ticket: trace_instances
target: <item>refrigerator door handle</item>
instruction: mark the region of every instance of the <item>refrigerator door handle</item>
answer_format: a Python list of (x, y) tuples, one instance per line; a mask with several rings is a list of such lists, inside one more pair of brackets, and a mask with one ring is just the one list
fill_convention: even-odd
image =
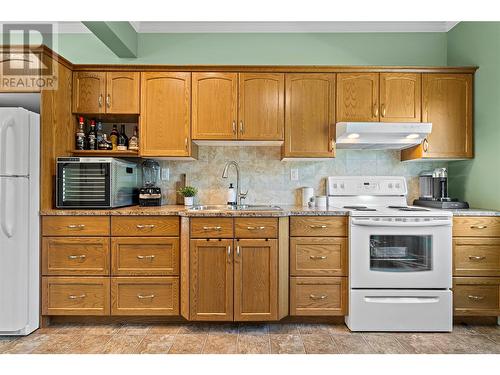
[(6, 196), (7, 194), (6, 189), (7, 187), (6, 178), (0, 178), (0, 227), (2, 231), (8, 238), (12, 238), (13, 234), (13, 229), (7, 225), (7, 201)]
[(1, 144), (0, 145), (0, 175), (4, 171), (3, 173), (7, 173), (6, 169), (7, 167), (7, 128), (14, 126), (14, 120), (10, 115), (7, 119), (0, 124), (0, 140)]

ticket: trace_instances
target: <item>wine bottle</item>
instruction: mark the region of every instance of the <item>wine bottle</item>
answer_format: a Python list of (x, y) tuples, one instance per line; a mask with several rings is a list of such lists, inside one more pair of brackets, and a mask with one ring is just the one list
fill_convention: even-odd
[(129, 142), (129, 150), (138, 150), (139, 148), (138, 132), (138, 128), (136, 127), (135, 127), (133, 135), (130, 139)]
[(118, 150), (124, 151), (127, 150), (128, 144), (128, 138), (125, 133), (125, 126), (123, 123), (121, 126), (121, 130), (118, 136), (118, 140), (117, 149)]
[(112, 144), (112, 149), (115, 150), (117, 149), (118, 139), (118, 135), (119, 135), (116, 124), (114, 124), (111, 132), (109, 137)]
[(97, 140), (96, 131), (95, 120), (91, 120), (90, 129), (87, 137), (88, 139), (88, 149), (91, 150), (97, 150)]
[(77, 132), (76, 130), (75, 139), (75, 149), (78, 150), (84, 150), (85, 148), (85, 138), (84, 121), (83, 117), (79, 117), (79, 126)]

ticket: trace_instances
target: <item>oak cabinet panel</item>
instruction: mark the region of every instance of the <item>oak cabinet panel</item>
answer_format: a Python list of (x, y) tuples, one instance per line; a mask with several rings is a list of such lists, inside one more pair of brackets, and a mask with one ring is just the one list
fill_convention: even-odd
[(237, 321), (254, 321), (277, 320), (278, 290), (278, 257), (277, 240), (251, 239), (235, 240), (236, 249), (234, 256), (234, 319)]
[(234, 248), (232, 239), (212, 240), (190, 240), (190, 316), (191, 320), (202, 321), (229, 321), (233, 320), (233, 256)]
[(140, 96), (140, 72), (108, 72), (106, 75), (106, 113), (113, 114), (138, 114), (140, 110), (139, 102)]
[(290, 218), (290, 236), (318, 237), (333, 236), (338, 236), (340, 237), (347, 236), (348, 231), (347, 227), (348, 221), (347, 217), (343, 216), (334, 217), (320, 216), (294, 216)]
[(177, 72), (168, 73), (152, 72), (142, 72), (141, 96), (140, 139), (140, 156), (173, 157), (184, 157), (191, 156), (191, 141), (190, 132), (191, 110), (191, 73)]
[(331, 316), (340, 315), (346, 315), (347, 311), (347, 277), (292, 277), (290, 281), (290, 315), (295, 316), (304, 316), (327, 315)]
[(500, 237), (500, 217), (467, 217), (454, 217), (453, 220), (453, 229), (452, 229), (454, 237)]
[(337, 76), (337, 122), (368, 122), (379, 121), (379, 104), (378, 100), (379, 94), (379, 73), (339, 73)]
[(455, 237), (453, 240), (453, 276), (495, 276), (500, 277), (500, 238), (467, 238)]
[(191, 218), (191, 238), (233, 238), (234, 233), (233, 228), (233, 218), (212, 218), (201, 217), (197, 218)]
[(308, 74), (286, 74), (285, 117), (285, 137), (283, 153), (283, 157), (334, 157), (335, 117), (335, 74), (315, 73)]
[(421, 122), (421, 74), (403, 73), (380, 73), (380, 121), (387, 122)]
[(105, 113), (106, 76), (106, 72), (73, 72), (73, 112), (78, 113), (87, 113), (94, 114)]
[(284, 74), (262, 73), (241, 73), (239, 76), (239, 110), (238, 139), (247, 140), (283, 140), (284, 126)]
[(111, 236), (136, 236), (140, 237), (145, 236), (169, 236), (174, 237), (179, 236), (179, 218), (176, 216), (115, 216), (111, 218)]
[(290, 274), (293, 276), (347, 276), (347, 256), (348, 252), (347, 245), (347, 238), (341, 237), (290, 237)]
[(200, 140), (208, 140), (213, 139), (220, 140), (237, 138), (237, 131), (238, 83), (238, 73), (193, 73), (192, 116), (192, 123), (193, 139)]
[(109, 216), (44, 216), (42, 219), (42, 236), (109, 236), (110, 230), (110, 220)]
[(454, 315), (492, 316), (496, 316), (500, 315), (500, 278), (486, 277), (455, 277), (453, 281), (453, 299)]
[(278, 218), (273, 218), (253, 217), (247, 218), (242, 217), (240, 218), (234, 218), (234, 236), (237, 238), (259, 238), (263, 239), (268, 238), (278, 238)]

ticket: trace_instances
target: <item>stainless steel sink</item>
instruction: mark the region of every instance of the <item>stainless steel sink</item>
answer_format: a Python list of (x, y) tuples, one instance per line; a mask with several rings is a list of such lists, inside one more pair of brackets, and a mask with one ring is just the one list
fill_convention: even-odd
[(194, 206), (188, 209), (194, 211), (282, 211), (281, 207), (273, 205), (234, 205), (236, 206), (228, 205), (197, 205), (199, 206)]

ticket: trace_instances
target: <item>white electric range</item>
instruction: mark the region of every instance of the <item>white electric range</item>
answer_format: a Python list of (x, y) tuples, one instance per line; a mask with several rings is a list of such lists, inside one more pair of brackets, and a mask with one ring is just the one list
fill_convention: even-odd
[(427, 208), (407, 206), (407, 185), (404, 177), (333, 176), (328, 178), (327, 187), (329, 207), (341, 207), (349, 209), (349, 312), (345, 322), (352, 331), (452, 331), (452, 294), (450, 289), (452, 285), (452, 217), (450, 212)]

